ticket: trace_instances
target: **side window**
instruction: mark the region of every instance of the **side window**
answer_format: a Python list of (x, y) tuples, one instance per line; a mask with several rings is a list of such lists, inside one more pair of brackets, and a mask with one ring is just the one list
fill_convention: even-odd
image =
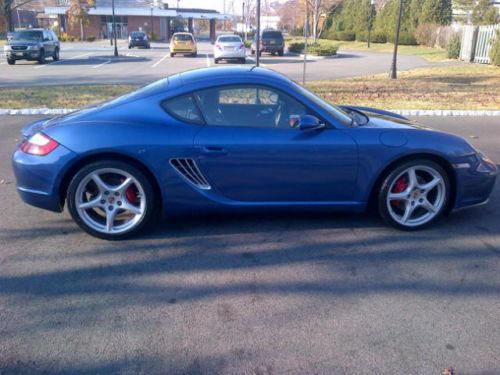
[(178, 97), (166, 100), (161, 103), (162, 108), (174, 117), (180, 120), (192, 123), (199, 124), (203, 124), (204, 122), (192, 95), (187, 95)]
[(200, 104), (200, 108), (208, 125), (219, 126), (230, 126), (264, 128), (274, 128), (289, 129), (296, 126), (298, 118), (308, 112), (304, 105), (287, 95), (279, 91), (267, 87), (252, 85), (244, 86), (221, 87), (199, 91), (195, 94)]

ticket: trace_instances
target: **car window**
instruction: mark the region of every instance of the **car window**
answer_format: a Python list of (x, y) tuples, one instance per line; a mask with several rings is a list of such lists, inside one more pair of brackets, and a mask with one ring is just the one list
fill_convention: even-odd
[(281, 32), (277, 31), (265, 31), (264, 33), (263, 31), (262, 38), (265, 39), (283, 39)]
[(175, 41), (191, 41), (193, 40), (191, 35), (185, 34), (181, 34), (179, 35), (175, 35), (174, 38)]
[(50, 33), (46, 31), (43, 32), (44, 40), (51, 41), (52, 39)]
[(174, 117), (184, 121), (199, 124), (203, 124), (203, 119), (196, 104), (192, 95), (187, 95), (185, 96), (177, 97), (165, 101), (161, 104), (164, 109), (165, 110)]
[(207, 125), (218, 126), (238, 126), (262, 128), (273, 128), (290, 129), (296, 126), (299, 118), (303, 115), (309, 114), (305, 106), (296, 100), (281, 92), (267, 87), (253, 85), (245, 86), (222, 87), (203, 90), (195, 93), (201, 110), (206, 121)]
[(49, 31), (51, 36), (52, 40), (57, 41), (58, 41), (57, 35), (51, 30)]
[(44, 34), (40, 31), (28, 30), (20, 30), (22, 31), (17, 31), (13, 33), (12, 39), (15, 40), (21, 40), (38, 41), (42, 40)]
[(223, 43), (227, 43), (242, 42), (242, 40), (237, 36), (228, 36), (224, 37), (219, 37), (219, 42)]

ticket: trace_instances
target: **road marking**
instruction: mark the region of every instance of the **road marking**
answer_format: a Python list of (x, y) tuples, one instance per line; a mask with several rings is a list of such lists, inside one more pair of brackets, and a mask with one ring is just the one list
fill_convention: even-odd
[(132, 57), (139, 57), (141, 56), (134, 54), (128, 53), (124, 55), (127, 55), (125, 56)]
[(83, 57), (90, 55), (90, 53), (87, 53), (85, 54), (74, 56), (70, 58), (63, 60), (54, 61), (49, 63), (47, 63), (43, 65), (39, 65), (34, 67), (36, 69), (44, 68), (45, 67), (49, 65), (60, 63), (69, 60), (71, 60)]
[(94, 66), (91, 67), (93, 68), (98, 68), (104, 65), (111, 63), (111, 60), (109, 60), (105, 62)]
[(0, 65), (8, 64), (6, 63), (8, 62), (4, 62), (0, 63)]
[(155, 68), (157, 66), (169, 56), (167, 53), (166, 55), (150, 67)]
[(210, 67), (209, 53), (206, 53), (206, 61), (207, 67)]

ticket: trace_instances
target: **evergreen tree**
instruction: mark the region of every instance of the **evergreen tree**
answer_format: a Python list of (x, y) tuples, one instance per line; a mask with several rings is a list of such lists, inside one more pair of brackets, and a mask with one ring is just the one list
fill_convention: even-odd
[(474, 7), (472, 13), (472, 20), (475, 25), (485, 25), (494, 24), (498, 22), (498, 11), (494, 5), (492, 4), (490, 0), (479, 0)]

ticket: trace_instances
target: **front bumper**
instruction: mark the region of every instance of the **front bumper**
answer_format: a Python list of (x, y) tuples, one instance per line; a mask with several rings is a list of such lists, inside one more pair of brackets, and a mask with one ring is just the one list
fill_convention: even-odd
[(40, 55), (40, 51), (34, 50), (24, 50), (22, 51), (6, 51), (4, 56), (8, 59), (13, 60), (35, 60), (39, 59)]
[(67, 167), (77, 154), (60, 145), (48, 155), (42, 156), (29, 155), (18, 150), (15, 151), (12, 157), (12, 163), (13, 169), (16, 179), (17, 190), (22, 200), (27, 204), (52, 211), (58, 212), (62, 211), (63, 203), (61, 200), (60, 185)]
[(482, 160), (478, 160), (478, 163), (471, 163), (467, 167), (467, 163), (463, 164), (455, 164), (455, 171), (457, 183), (456, 199), (454, 207), (454, 210), (458, 210), (467, 207), (479, 205), (487, 202), (495, 184), (498, 173), (498, 169), (493, 163), (486, 163)]

